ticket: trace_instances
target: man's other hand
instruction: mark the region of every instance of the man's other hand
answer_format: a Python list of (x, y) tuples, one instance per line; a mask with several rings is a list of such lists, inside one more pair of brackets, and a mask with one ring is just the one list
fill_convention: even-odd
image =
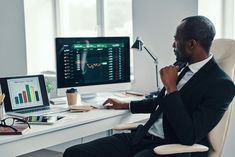
[(129, 109), (129, 104), (125, 102), (122, 102), (116, 99), (113, 99), (109, 98), (103, 103), (103, 107), (104, 106), (108, 109)]
[(162, 82), (164, 85), (167, 91), (167, 93), (169, 93), (173, 92), (177, 90), (176, 86), (176, 82), (178, 77), (178, 70), (176, 66), (170, 65), (171, 66), (167, 66), (163, 68), (160, 70), (160, 74)]

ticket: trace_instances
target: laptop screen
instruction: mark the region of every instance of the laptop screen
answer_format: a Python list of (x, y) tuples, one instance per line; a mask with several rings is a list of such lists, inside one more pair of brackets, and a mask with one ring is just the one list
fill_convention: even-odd
[(0, 78), (2, 93), (5, 93), (6, 96), (4, 104), (5, 105), (5, 109), (7, 112), (10, 111), (16, 111), (29, 108), (34, 108), (38, 107), (49, 106), (49, 103), (46, 91), (44, 79), (43, 75), (33, 75), (31, 76), (22, 76), (14, 77)]

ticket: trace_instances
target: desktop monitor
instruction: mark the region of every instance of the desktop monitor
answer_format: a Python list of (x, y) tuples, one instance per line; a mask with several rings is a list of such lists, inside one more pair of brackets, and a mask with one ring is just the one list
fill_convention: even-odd
[(114, 91), (127, 90), (131, 88), (130, 75), (130, 44), (129, 37), (64, 37), (56, 38), (56, 61), (57, 81), (58, 95), (65, 95), (65, 91), (70, 88), (76, 88), (79, 94), (84, 94), (101, 92)]

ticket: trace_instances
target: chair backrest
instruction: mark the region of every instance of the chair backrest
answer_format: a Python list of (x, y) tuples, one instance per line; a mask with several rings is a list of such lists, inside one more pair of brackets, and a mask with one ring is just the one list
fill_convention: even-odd
[[(235, 41), (230, 39), (216, 39), (212, 44), (211, 51), (214, 55), (214, 57), (217, 62), (224, 71), (234, 80), (235, 80), (235, 75), (234, 77), (235, 71)], [(208, 157), (220, 157), (224, 146), (225, 140), (227, 134), (229, 123), (231, 117), (232, 107), (234, 103), (235, 105), (235, 100), (234, 98), (228, 109), (221, 120), (213, 130), (209, 133), (208, 138), (211, 145), (210, 148), (209, 152)]]

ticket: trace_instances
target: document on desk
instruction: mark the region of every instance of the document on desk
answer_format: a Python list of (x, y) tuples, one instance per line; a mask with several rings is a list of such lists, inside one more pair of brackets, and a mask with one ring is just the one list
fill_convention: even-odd
[(82, 100), (81, 105), (85, 105), (93, 107), (97, 109), (105, 109), (105, 106), (104, 108), (103, 104), (107, 99), (103, 97), (97, 97), (97, 98), (89, 100), (83, 101)]
[(116, 99), (120, 101), (127, 102), (140, 100), (144, 99), (144, 96), (127, 95), (124, 93), (113, 93), (109, 94), (103, 94), (98, 96), (94, 99), (90, 101), (82, 102), (83, 105), (89, 105), (95, 108), (99, 109), (103, 109), (107, 108), (102, 104), (109, 98)]

